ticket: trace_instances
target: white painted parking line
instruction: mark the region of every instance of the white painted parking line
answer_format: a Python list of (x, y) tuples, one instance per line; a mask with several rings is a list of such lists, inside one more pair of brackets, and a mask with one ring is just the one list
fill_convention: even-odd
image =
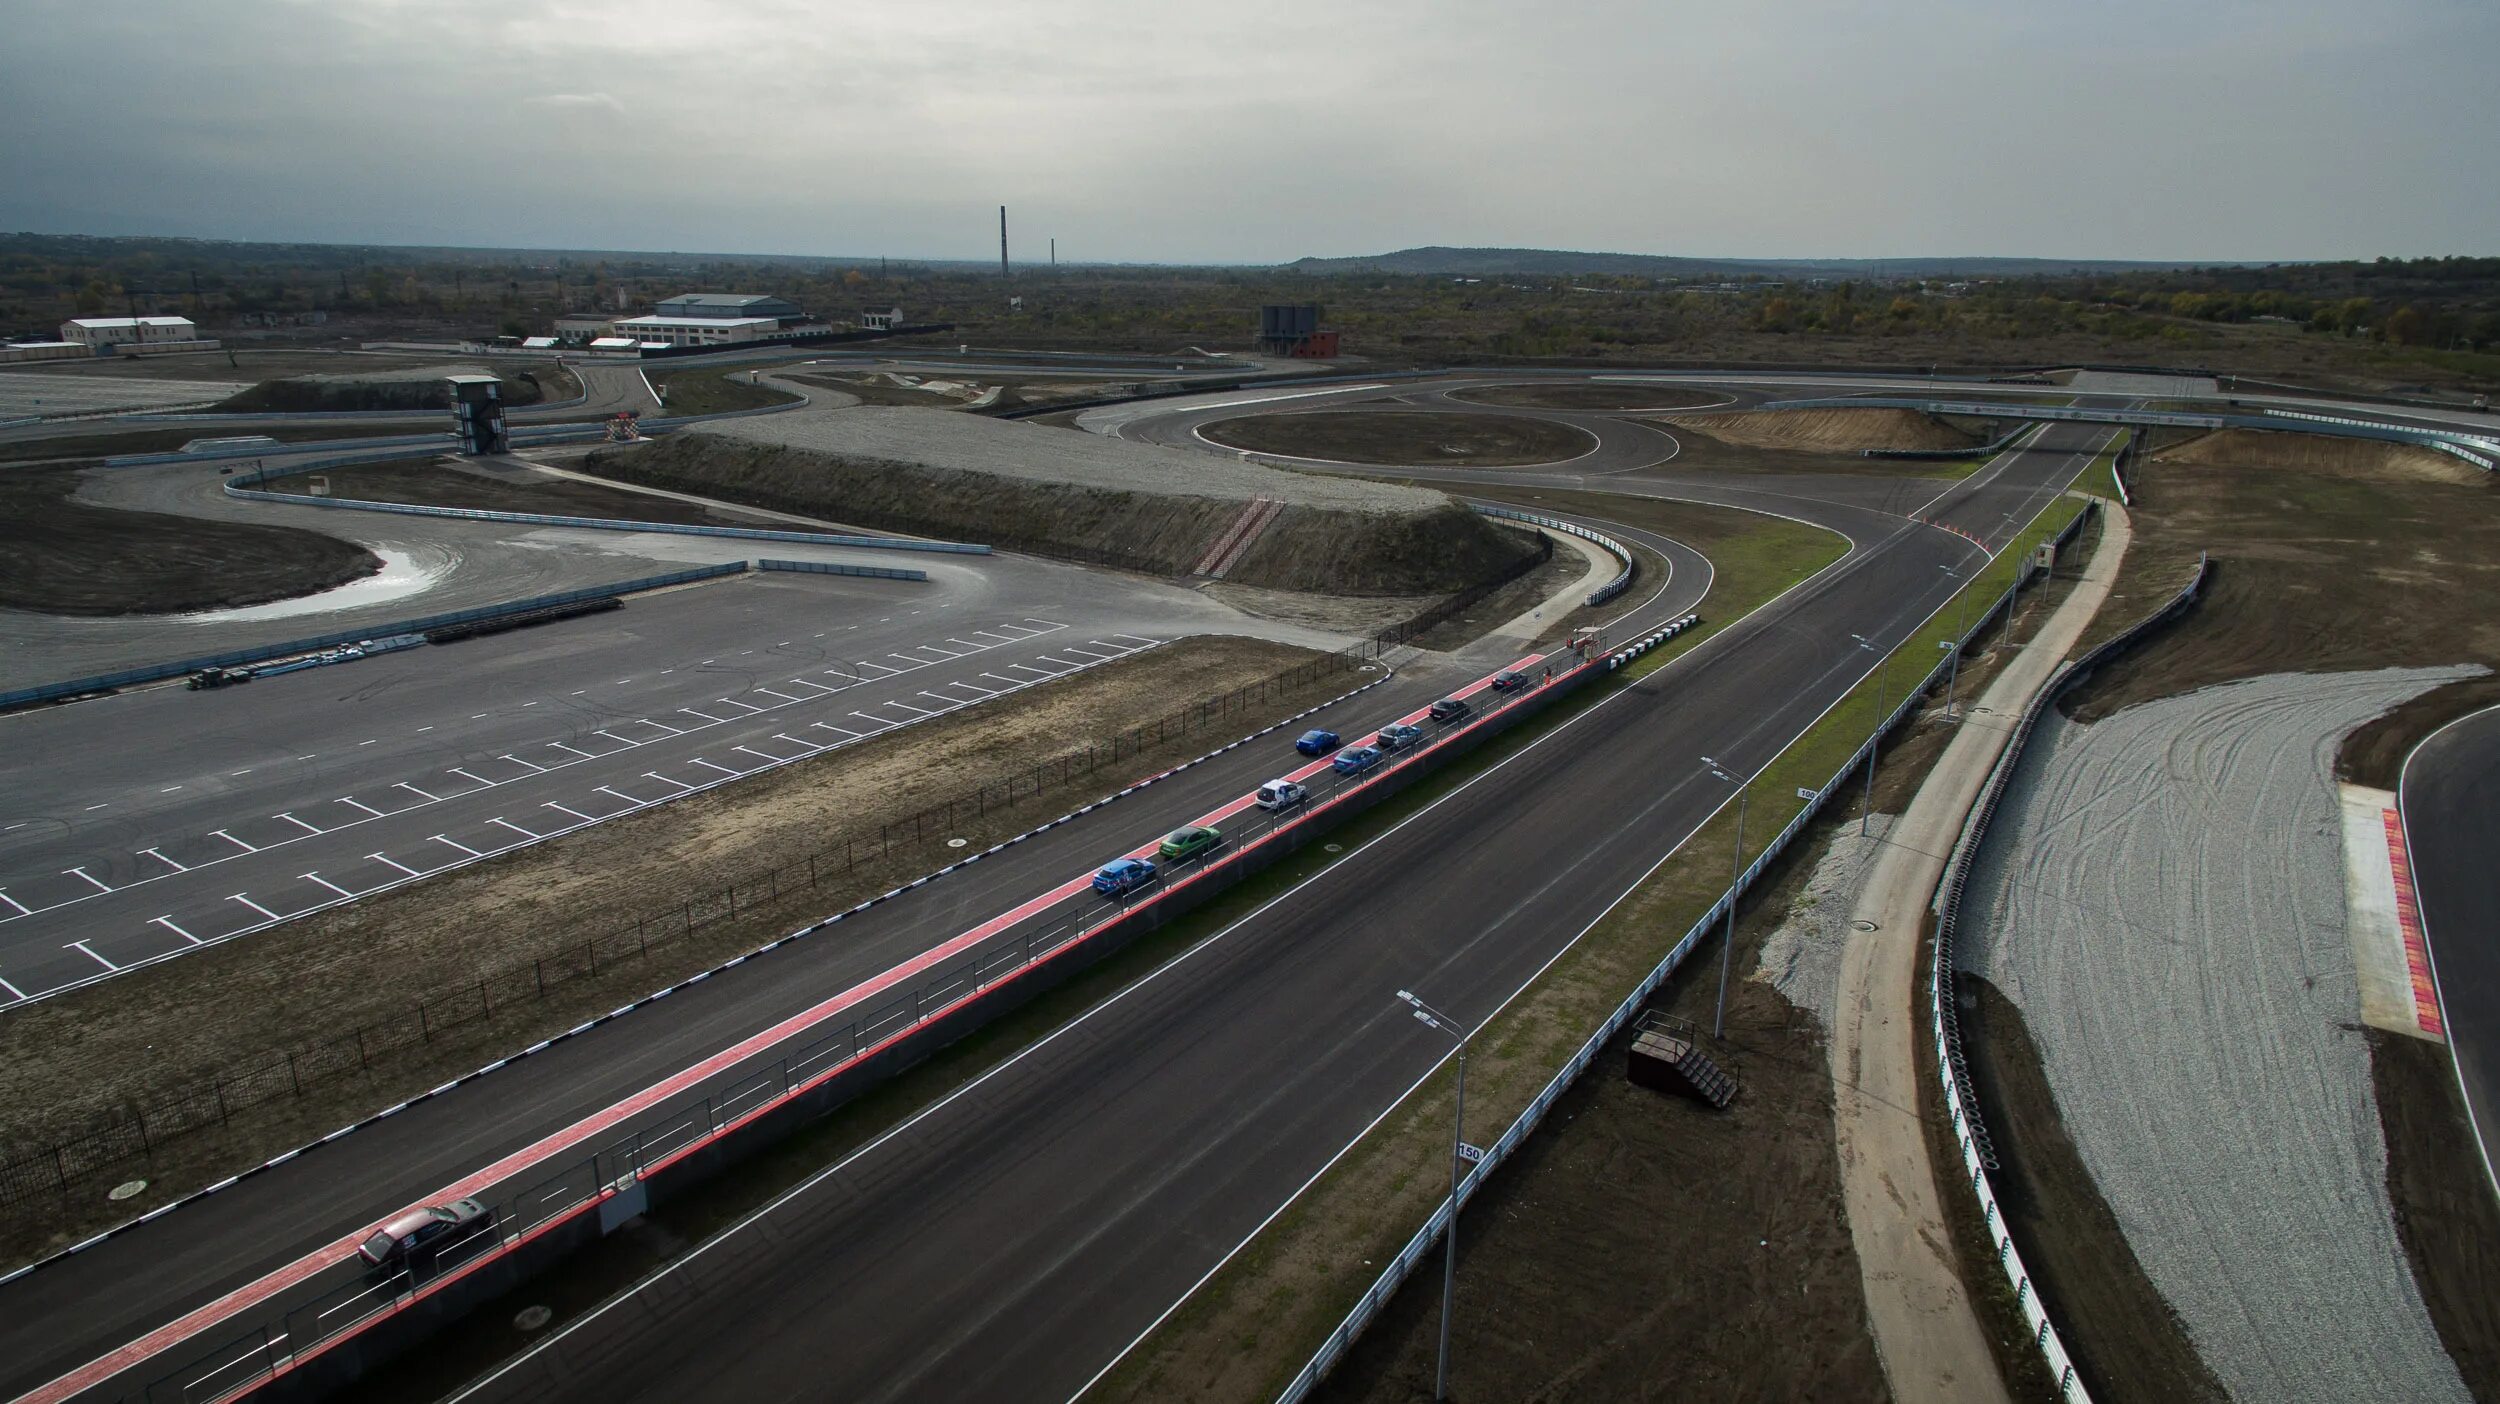
[(645, 802), (607, 785), (596, 786), (597, 791), (606, 793), (625, 801), (628, 805), (638, 808), (645, 806)]
[(265, 917), (273, 921), (280, 919), (278, 914), (252, 900), (246, 895), (239, 893), (230, 895), (227, 900), (236, 901), (251, 908)]
[(330, 889), (341, 896), (352, 898), (358, 894), (322, 877), (316, 871), (298, 875), (301, 879), (315, 882)]
[(310, 833), (316, 835), (324, 833), (325, 831), (298, 818), (290, 813), (281, 813), (273, 817), (287, 820), (296, 824)]
[(769, 688), (759, 686), (752, 690), (764, 695), (777, 698), (784, 703), (794, 703), (802, 699), (793, 696), (775, 691)]
[(1009, 678), (997, 673), (985, 671), (977, 676), (982, 678), (997, 681), (1007, 685), (1010, 690), (1025, 685), (1018, 680)]
[(697, 756), (688, 763), (702, 765), (726, 775), (735, 776), (744, 774), (745, 772), (719, 765)]
[(810, 724), (814, 727), (831, 731), (845, 738), (855, 739), (861, 734), (826, 722), (817, 722)]
[(138, 851), (143, 854), (154, 857), (172, 867), (177, 873), (189, 870), (186, 866), (168, 857), (157, 848), (152, 847)]
[(377, 744), (377, 740), (369, 739), (356, 744), (360, 747)]
[(741, 743), (731, 747), (737, 751), (743, 751), (760, 758), (770, 764), (780, 763), (783, 759), (752, 746)]
[(557, 802), (545, 802), (542, 807), (553, 808), (570, 815), (587, 823), (596, 822), (591, 816)]
[(933, 692), (924, 690), (916, 695), (932, 699), (941, 705), (934, 711), (942, 712), (968, 705), (964, 699), (947, 697)]
[(600, 729), (592, 733), (618, 741), (629, 748), (640, 746), (645, 743), (630, 741), (604, 729)]
[(421, 877), (423, 873), (380, 852), (364, 855), (369, 859), (389, 865), (412, 877)]
[(574, 755), (583, 759), (592, 759), (597, 758), (594, 753), (586, 752), (562, 742), (550, 742), (546, 745), (552, 748), (569, 752)]
[(878, 718), (854, 710), (850, 715), (872, 723), (880, 730), (891, 728), (897, 724), (889, 719)]
[(1057, 676), (1055, 672), (1025, 664), (1017, 663), (1002, 666), (1019, 671), (1038, 674), (1043, 677)]
[(226, 831), (222, 830), (211, 831), (211, 836), (222, 837), (235, 844), (247, 853), (260, 851), (254, 846), (234, 837)]
[(984, 688), (968, 681), (956, 680), (941, 683), (940, 686), (973, 692), (983, 699), (996, 695), (995, 690)]
[(24, 1001), (27, 997), (23, 991), (4, 978), (0, 978), (0, 988), (5, 990), (14, 1001)]
[(654, 727), (663, 731), (668, 736), (672, 737), (683, 733), (682, 729), (667, 726), (648, 719), (637, 719), (636, 724)]
[(518, 758), (508, 754), (497, 757), (525, 767), (534, 773), (546, 773), (548, 769), (529, 762), (519, 760)]
[(165, 787), (160, 790), (160, 794), (167, 794), (177, 792), (185, 787), (179, 785)]
[(536, 840), (542, 836), (498, 816), (491, 818), (488, 822), (502, 826), (524, 836), (525, 839)]
[(385, 817), (385, 812), (366, 804), (351, 797), (340, 797), (337, 802), (358, 808), (373, 817)]
[(191, 944), (195, 945), (204, 944), (201, 940), (171, 920), (170, 916), (162, 915), (151, 919), (154, 924), (158, 924), (170, 930)]
[(438, 797), (428, 793), (408, 782), (396, 782), (394, 787), (408, 790), (430, 803), (438, 801)]
[(685, 785), (681, 782), (652, 771), (646, 771), (643, 776), (666, 783), (677, 786), (681, 792), (692, 792), (695, 787)]
[(749, 715), (759, 713), (765, 709), (741, 701), (724, 697), (714, 699), (716, 702), (744, 708)]
[(1050, 655), (1037, 655), (1037, 662), (1060, 665), (1062, 670), (1076, 667), (1080, 665), (1070, 660), (1058, 658)]
[(897, 700), (884, 702), (878, 705), (907, 711), (916, 717), (928, 715), (928, 711)]
[(64, 948), (77, 950), (95, 960), (108, 971), (117, 971), (122, 968), (95, 951), (86, 944), (84, 940), (67, 943)]
[[(857, 665), (864, 675), (866, 670), (872, 668), (877, 669), (879, 674), (885, 676), (898, 675), (902, 670), (894, 669), (882, 664), (867, 661), (863, 661)], [(863, 681), (875, 679), (863, 677)]]
[(718, 724), (725, 719), (711, 717), (687, 707), (677, 709), (680, 713), (696, 717), (707, 724)]
[(429, 841), (442, 842), (472, 856), (484, 856), (481, 852), (442, 835), (438, 834), (429, 836)]
[(449, 767), (445, 773), (457, 775), (472, 781), (484, 788), (491, 788), (495, 787), (496, 782), (487, 781), (460, 767)]

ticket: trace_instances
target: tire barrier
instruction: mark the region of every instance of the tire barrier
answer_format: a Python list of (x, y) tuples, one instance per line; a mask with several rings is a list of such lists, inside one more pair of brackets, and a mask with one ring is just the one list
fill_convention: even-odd
[[(1859, 747), (1807, 801), (1802, 808), (1591, 1035), (1463, 1177), (1454, 1200), (1459, 1209), (1538, 1126), (1546, 1114), (1716, 926), (1727, 919), (1728, 912), (1867, 763), (1877, 743), (1909, 718), (1925, 694), (1948, 676), (1949, 654), (1908, 690)], [(1452, 1199), (1444, 1198), (1277, 1397), (1277, 1404), (1302, 1404), (1438, 1243), (1453, 1211)], [(1989, 626), (1993, 610), (1974, 623), (1957, 644), (1958, 653)], [(2089, 513), (2079, 514), (2057, 538), (2061, 544), (2080, 530)], [(2015, 588), (2031, 580), (2036, 573), (2026, 564)]]
[(1619, 648), (1606, 657), (1607, 671), (1614, 671), (1697, 625), (1701, 617), (1695, 612), (1678, 619), (1660, 629)]
[(1523, 522), (1590, 541), (1600, 546), (1618, 559), (1622, 567), (1614, 578), (1590, 593), (1584, 602), (1586, 606), (1594, 607), (1614, 598), (1630, 587), (1635, 573), (1634, 559), (1627, 547), (1612, 538), (1577, 524), (1550, 517), (1482, 503), (1470, 503), (1471, 508), (1479, 514), (1496, 518)]
[(505, 604), (376, 624), (281, 643), (200, 656), (0, 693), (0, 710), (160, 680), (207, 669), (245, 665), (393, 635), (419, 633), (598, 598), (636, 592), (745, 572), (749, 564), (737, 561), (542, 596)]
[(2210, 557), (2202, 556), (2188, 584), (2148, 616), (2055, 672), (2019, 717), (1947, 861), (1933, 906), (1936, 922), (1929, 986), (1931, 1025), (1947, 1109), (1961, 1151), (1964, 1170), (2009, 1286), (2062, 1398), (2072, 1404), (2089, 1404), (2090, 1397), (2008, 1230), (1988, 1172), (2001, 1168), (1978, 1108), (1955, 1000), (1953, 946), (1974, 857), (2020, 764), (2027, 741), (2046, 710), (2112, 658), (2136, 645), (2192, 607), (2209, 577)]

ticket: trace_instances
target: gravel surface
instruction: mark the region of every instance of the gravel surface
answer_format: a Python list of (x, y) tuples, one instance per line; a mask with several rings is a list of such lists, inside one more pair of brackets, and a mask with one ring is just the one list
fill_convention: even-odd
[(1958, 959), (2015, 999), (2038, 1046), (2065, 1127), (2153, 1282), (2232, 1397), (2243, 1401), (2468, 1400), (2423, 1306), (2392, 1221), (2383, 1144), (2347, 936), (2334, 753), (2348, 730), (2431, 687), (2479, 670), (2448, 668), (2261, 677), (2140, 704), (2090, 726), (2045, 718), (1974, 877)]
[(1793, 1004), (1812, 1011), (1827, 1031), (1836, 1023), (1836, 1006), (1842, 960), (1851, 936), (1851, 916), (1863, 883), (1897, 816), (1872, 815), (1869, 836), (1861, 838), (1855, 823), (1840, 828), (1822, 852), (1811, 875), (1776, 929), (1765, 938), (1753, 978), (1768, 981)]
[(687, 432), (852, 457), (894, 461), (1098, 488), (1241, 501), (1264, 495), (1306, 506), (1377, 513), (1430, 512), (1448, 500), (1439, 493), (1352, 478), (1301, 473), (1056, 428), (933, 409), (863, 406), (836, 410), (803, 410), (707, 425)]

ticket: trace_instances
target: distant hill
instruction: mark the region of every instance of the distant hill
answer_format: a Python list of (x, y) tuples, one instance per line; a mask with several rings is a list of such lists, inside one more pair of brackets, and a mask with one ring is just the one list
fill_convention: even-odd
[(1285, 266), (1288, 271), (1316, 276), (1370, 273), (1463, 277), (1623, 275), (1666, 280), (1756, 278), (1920, 279), (1946, 277), (2015, 277), (2151, 271), (2202, 266), (2232, 267), (2249, 265), (2149, 261), (2048, 259), (1980, 256), (1883, 259), (1754, 260), (1501, 248), (1456, 248), (1433, 246), (1373, 256), (1301, 259)]

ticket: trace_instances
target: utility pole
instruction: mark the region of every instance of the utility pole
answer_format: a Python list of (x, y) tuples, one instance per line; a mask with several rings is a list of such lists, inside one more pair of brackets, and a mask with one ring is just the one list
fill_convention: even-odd
[(1743, 839), (1749, 795), (1749, 783), (1728, 773), (1705, 756), (1703, 762), (1713, 775), (1739, 787), (1739, 810), (1736, 823), (1735, 844), (1728, 895), (1727, 921), (1722, 946), (1722, 959), (1713, 1029), (1714, 1042), (1723, 1038), (1724, 1007), (1735, 935), (1735, 925), (1738, 902), (1737, 886), (1742, 877)]
[(1872, 786), (1880, 749), (1880, 739), (1884, 717), (1883, 703), (1888, 675), (1889, 651), (1883, 650), (1863, 635), (1851, 634), (1862, 648), (1878, 652), (1880, 659), (1875, 696), (1875, 719), (1869, 742), (1864, 797), (1861, 819), (1861, 836), (1868, 835), (1871, 818)]
[(1436, 1403), (1447, 1398), (1459, 1207), (1460, 1167), (1467, 1159), (1463, 1135), (1465, 1078), (1468, 1037), (1464, 1025), (1426, 1004), (1409, 991), (1401, 990), (1396, 997), (1412, 1007), (1415, 1019), (1453, 1039), (1457, 1048), (1457, 1085), (1448, 1218), (1445, 1233), (1445, 1264), (1438, 1358), (1434, 1398)]
[(1000, 208), (1000, 253), (1002, 280), (1007, 280), (1011, 278), (1009, 263), (1007, 207), (1003, 205)]
[(1049, 240), (1050, 252), (1050, 265), (1051, 269), (1055, 274), (1056, 264), (1056, 246), (1055, 235)]

